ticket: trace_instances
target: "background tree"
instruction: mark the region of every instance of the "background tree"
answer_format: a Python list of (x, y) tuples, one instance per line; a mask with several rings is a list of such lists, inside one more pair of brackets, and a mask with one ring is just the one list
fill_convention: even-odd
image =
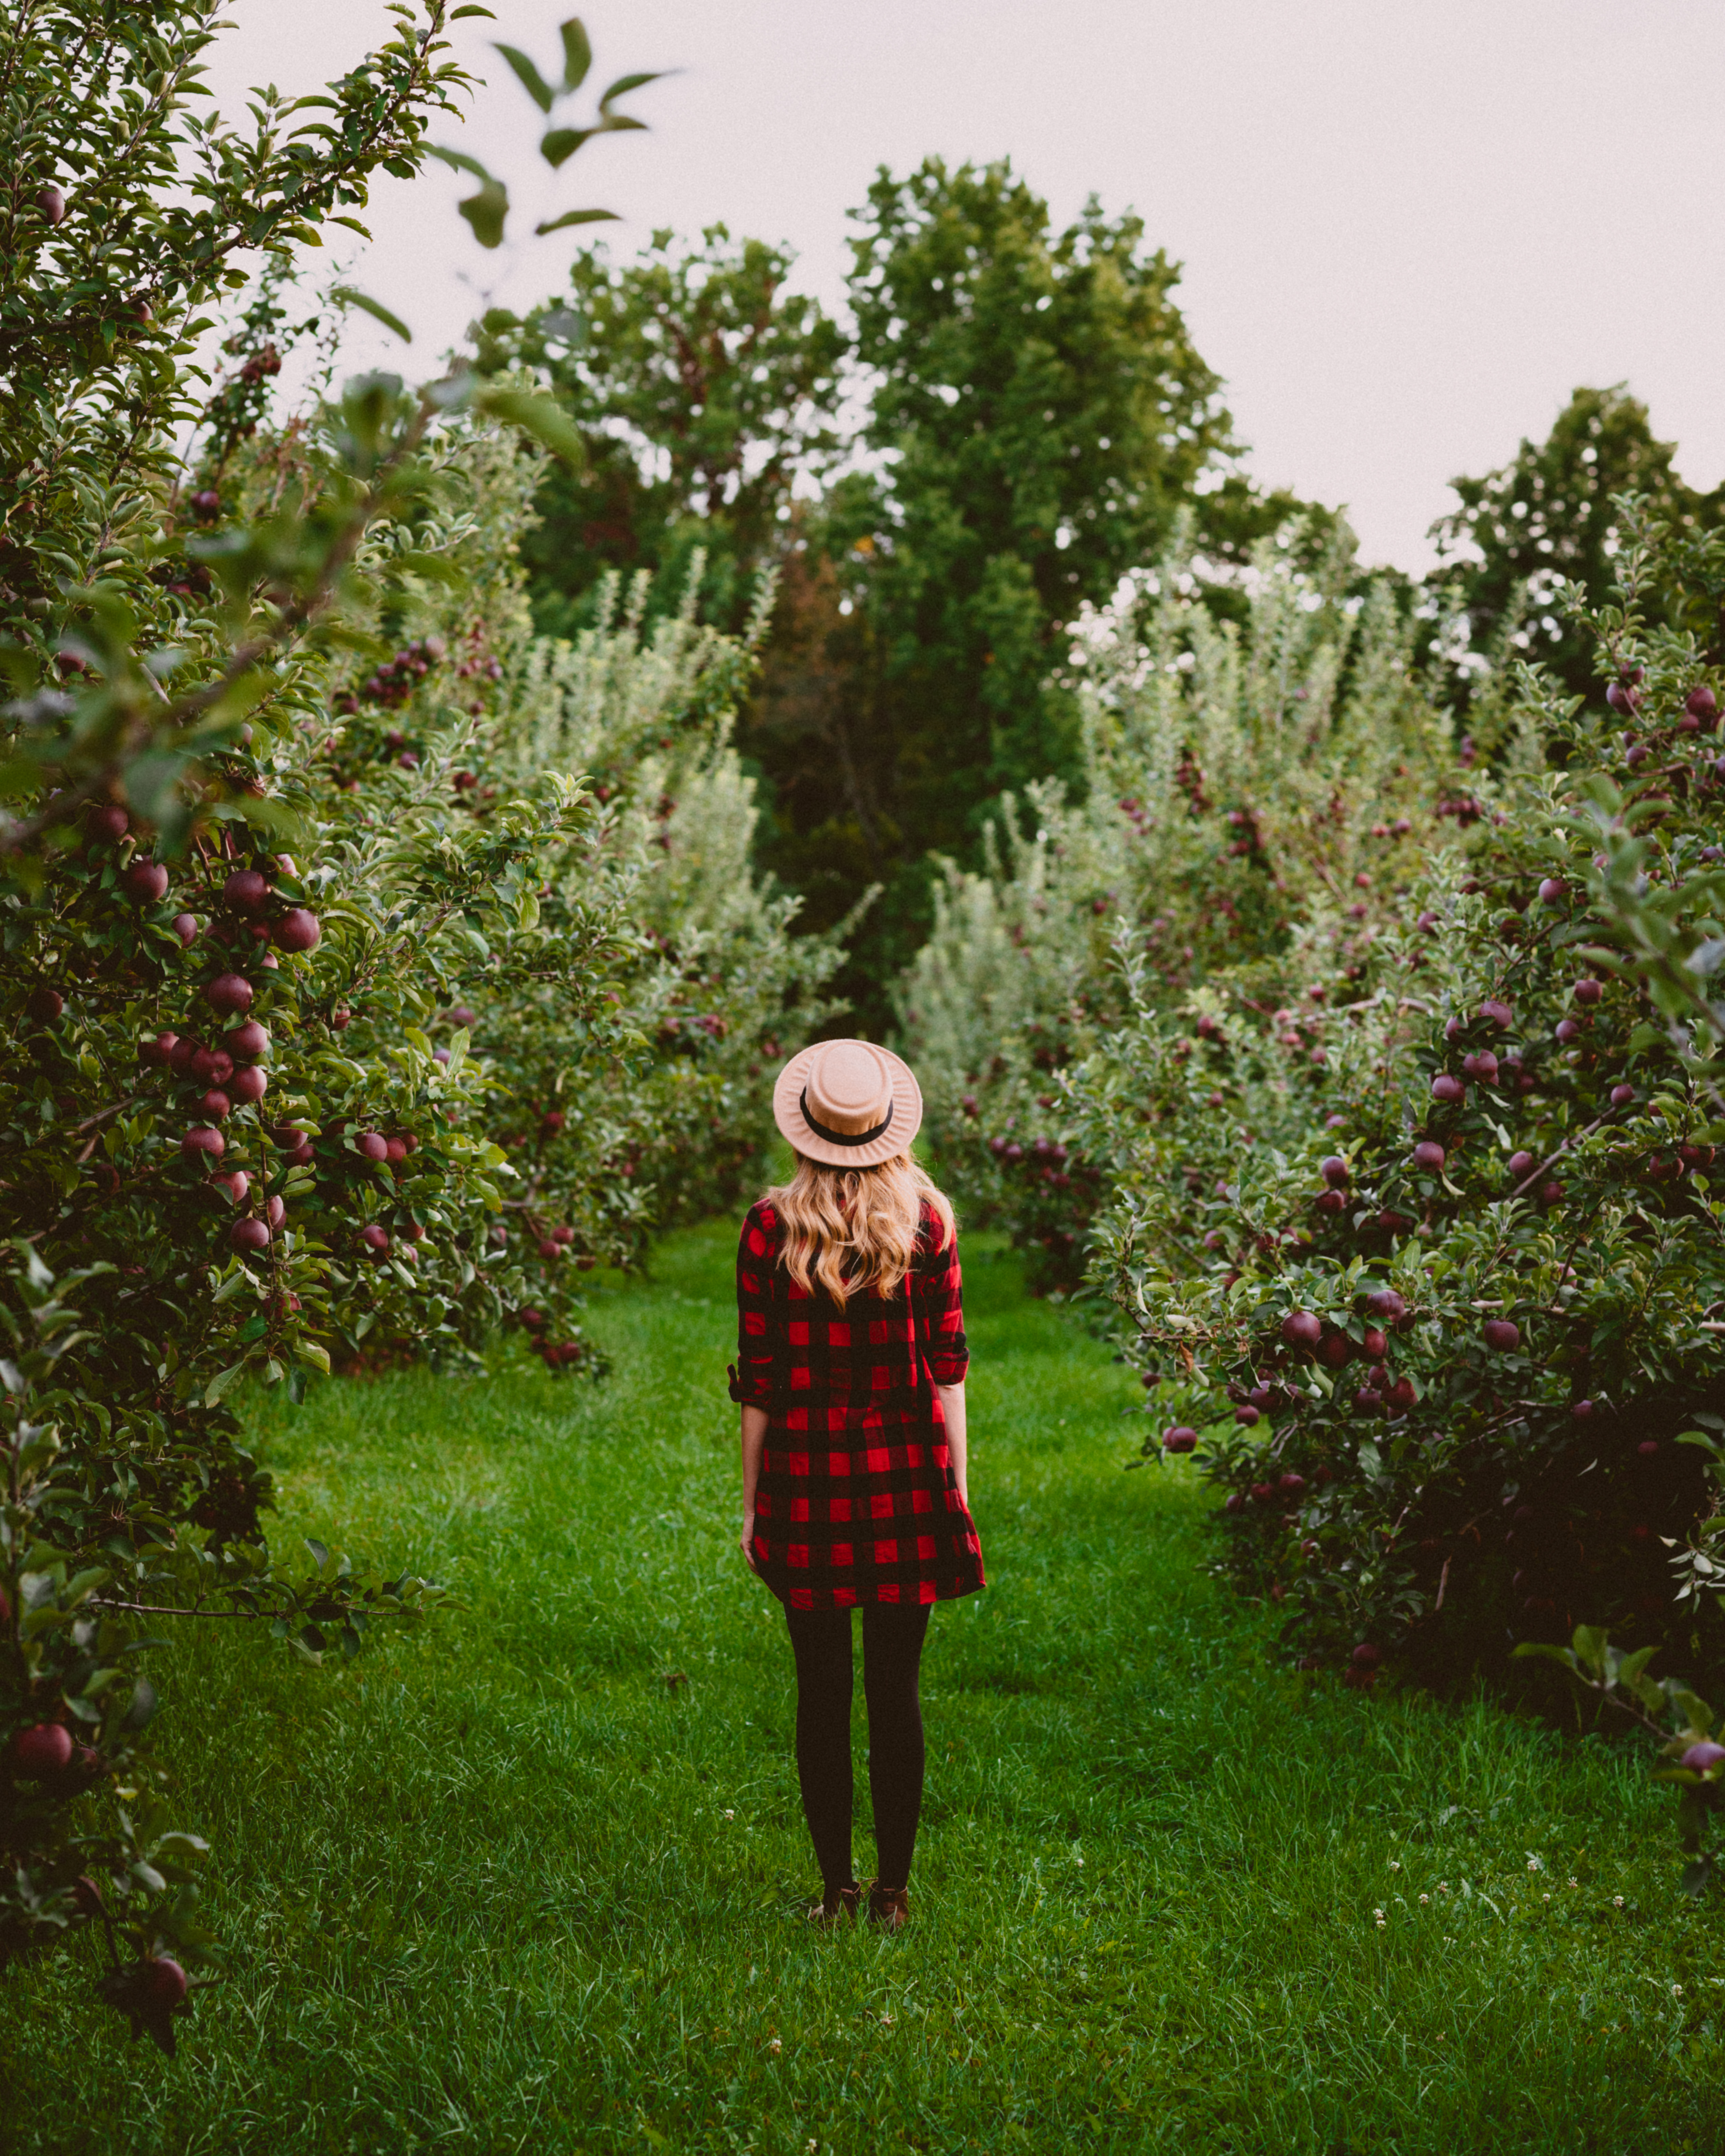
[[(1606, 389), (1577, 388), (1542, 444), (1524, 439), (1511, 462), (1481, 477), (1451, 480), (1461, 506), (1431, 528), (1441, 560), (1428, 586), (1442, 604), (1458, 613), (1457, 634), (1435, 653), (1448, 697), (1471, 723), (1486, 676), (1517, 656), (1539, 661), (1572, 696), (1587, 696), (1594, 679), (1592, 642), (1574, 613), (1558, 603), (1558, 586), (1565, 579), (1578, 584), (1593, 605), (1604, 604), (1616, 584), (1625, 536), (1618, 496), (1633, 493), (1679, 537), (1716, 529), (1725, 512), (1725, 488), (1705, 495), (1686, 486), (1675, 470), (1676, 444), (1655, 439), (1646, 407), (1619, 384)], [(1496, 747), (1488, 727), (1475, 729), (1482, 751)], [(1655, 606), (1678, 599), (1676, 583), (1667, 593), (1649, 595)]]
[(1199, 356), (1173, 296), (1179, 272), (1162, 251), (1147, 251), (1138, 217), (1106, 218), (1094, 199), (1070, 228), (1054, 231), (1046, 204), (1007, 163), (952, 169), (933, 158), (902, 180), (881, 171), (858, 218), (849, 286), (858, 357), (870, 386), (869, 464), (833, 487), (791, 586), (797, 617), (744, 740), (776, 782), (781, 834), (773, 863), (809, 896), (812, 925), (838, 918), (870, 880), (886, 884), (884, 901), (858, 932), (845, 988), (872, 1023), (885, 1023), (884, 985), (908, 959), (927, 924), (932, 854), (973, 859), (995, 797), (1040, 778), (1081, 777), (1074, 698), (1062, 678), (1067, 631), (1082, 604), (1105, 601), (1124, 571), (1156, 556), (1179, 506), (1197, 498), (1205, 542), (1226, 554), (1280, 518), (1291, 504), (1259, 501), (1230, 467), (1238, 449), (1214, 374)]
[(572, 265), (570, 292), (530, 316), (521, 349), (568, 402), (588, 453), (582, 466), (547, 474), (536, 503), (540, 522), (523, 539), (536, 622), (544, 631), (567, 635), (594, 621), (598, 581), (609, 571), (652, 574), (651, 612), (675, 611), (685, 598), (691, 557), (705, 557), (699, 600), (704, 619), (736, 631), (747, 624), (757, 572), (783, 550), (793, 487), (824, 470), (839, 448), (834, 424), (845, 338), (815, 300), (783, 289), (794, 257), (755, 239), (733, 244), (726, 226), (707, 227), (698, 248), (680, 249), (670, 230), (660, 230), (633, 263), (613, 265), (602, 247), (583, 251)]

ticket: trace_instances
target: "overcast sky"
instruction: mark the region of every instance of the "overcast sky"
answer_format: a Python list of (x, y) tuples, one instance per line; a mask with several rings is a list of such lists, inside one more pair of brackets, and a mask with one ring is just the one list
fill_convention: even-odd
[[(1153, 243), (1183, 264), (1183, 303), (1200, 352), (1222, 376), (1256, 477), (1348, 508), (1368, 558), (1423, 567), (1427, 526), (1451, 504), (1445, 481), (1505, 461), (1522, 434), (1543, 435), (1573, 386), (1628, 382), (1697, 485), (1725, 477), (1725, 231), (1714, 144), (1725, 71), (1725, 7), (1713, 0), (1073, 0), (1055, 8), (1001, 0), (588, 0), (597, 84), (641, 68), (680, 69), (631, 101), (652, 131), (599, 141), (552, 177), (536, 158), (539, 116), (486, 40), (497, 36), (531, 50), (550, 74), (568, 0), (495, 0), (495, 22), (458, 25), (463, 56), (490, 80), (465, 123), (433, 130), (506, 176), (521, 208), (504, 250), (484, 254), (452, 209), (464, 187), (448, 174), (378, 187), (354, 280), (409, 321), (413, 353), (355, 317), (353, 361), (424, 367), (459, 335), (480, 292), (523, 304), (558, 287), (579, 234), (533, 240), (531, 224), (549, 212), (591, 203), (624, 214), (606, 236), (630, 250), (659, 224), (692, 234), (712, 221), (797, 249), (798, 283), (841, 305), (845, 218), (881, 162), (901, 172), (929, 153), (984, 161), (1009, 155), (1064, 222), (1094, 190), (1111, 213), (1136, 208)], [(382, 0), (237, 0), (213, 81), (234, 112), (250, 80), (303, 92), (352, 64), (387, 21)]]

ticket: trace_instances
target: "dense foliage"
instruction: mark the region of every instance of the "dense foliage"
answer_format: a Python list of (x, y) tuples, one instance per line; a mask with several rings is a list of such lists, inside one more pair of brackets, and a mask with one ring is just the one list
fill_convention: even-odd
[[(738, 1083), (790, 996), (810, 992), (827, 963), (747, 873), (753, 807), (727, 736), (751, 649), (674, 619), (649, 635), (625, 613), (565, 651), (532, 640), (515, 552), (534, 471), (498, 420), (578, 454), (566, 418), (505, 372), (496, 341), (419, 393), (374, 375), (314, 413), (274, 425), (267, 403), (288, 331), (277, 291), (304, 218), (360, 203), (370, 171), (413, 169), (426, 118), (457, 88), (435, 0), (325, 100), (258, 102), (250, 141), (187, 110), (214, 18), (198, 0), (151, 11), (23, 12), (5, 48), (9, 127), (40, 187), (15, 221), (0, 300), (13, 355), (1, 417), (18, 451), (4, 596), (9, 679), (0, 995), (17, 1049), (0, 1085), (7, 1151), (0, 1630), (0, 1963), (96, 1923), (107, 1941), (103, 1994), (167, 2050), (207, 1942), (192, 1905), (196, 1843), (169, 1810), (142, 1736), (155, 1706), (140, 1620), (250, 1621), (307, 1656), (356, 1650), (369, 1619), (423, 1604), (420, 1583), (363, 1577), (321, 1547), (299, 1572), (278, 1563), (262, 1532), (270, 1483), (244, 1448), (233, 1400), (248, 1377), (300, 1395), (332, 1362), (474, 1353), (507, 1317), (552, 1366), (590, 1363), (572, 1283), (585, 1264), (637, 1255), (675, 1168), (686, 1203), (726, 1189), (760, 1149)], [(275, 264), (227, 336), (213, 385), (196, 367), (241, 241)], [(510, 56), (543, 110), (581, 88), (591, 56), (572, 22), (558, 88)], [(464, 212), (482, 244), (500, 239), (507, 196), (485, 172)], [(181, 480), (173, 443), (191, 426), (194, 469)]]
[(1717, 543), (1689, 551), (1624, 506), (1623, 603), (1595, 608), (1573, 587), (1560, 599), (1592, 641), (1601, 695), (1579, 707), (1548, 675), (1522, 674), (1520, 720), (1557, 761), (1481, 783), (1471, 852), (1440, 856), (1408, 892), (1350, 986), (1332, 976), (1323, 1065), (1291, 1080), (1277, 1037), (1241, 983), (1218, 983), (1194, 1024), (1158, 1012), (1147, 997), (1076, 1081), (1087, 1113), (1112, 1135), (1122, 1193), (1103, 1230), (1103, 1262), (1164, 1433), (1147, 1450), (1192, 1450), (1226, 1496), (1230, 1564), (1245, 1584), (1282, 1605), (1301, 1651), (1364, 1683), (1389, 1659), (1450, 1686), (1479, 1671), (1501, 1681), (1512, 1642), (1566, 1640), (1579, 1622), (1649, 1637), (1695, 1679), (1717, 1678), (1722, 1635), (1712, 1578), (1716, 1464), (1725, 1426), (1725, 1253), (1714, 1151), (1725, 1139), (1710, 1033), (1629, 953), (1649, 910), (1692, 984), (1725, 951), (1717, 654), (1643, 614), (1642, 598), (1677, 580), (1710, 599), (1725, 583)]
[(543, 475), (536, 526), (523, 539), (538, 624), (563, 634), (589, 623), (610, 572), (653, 575), (651, 611), (675, 611), (686, 593), (691, 557), (704, 557), (698, 594), (704, 619), (742, 631), (751, 614), (757, 574), (783, 556), (796, 483), (814, 481), (834, 457), (844, 336), (814, 299), (784, 289), (793, 261), (788, 250), (748, 239), (735, 244), (721, 224), (685, 249), (662, 230), (634, 262), (616, 265), (601, 248), (576, 256), (567, 291), (529, 316), (519, 346), (566, 402), (581, 432), (587, 455), (578, 470), (560, 465)]
[[(1594, 689), (1594, 653), (1589, 639), (1557, 600), (1563, 584), (1577, 584), (1595, 606), (1610, 602), (1625, 536), (1620, 506), (1622, 496), (1635, 495), (1678, 533), (1702, 535), (1722, 521), (1722, 492), (1702, 493), (1686, 486), (1675, 470), (1675, 445), (1655, 439), (1645, 406), (1619, 388), (1576, 389), (1543, 444), (1523, 439), (1512, 459), (1495, 472), (1451, 481), (1459, 506), (1432, 527), (1440, 563), (1428, 581), (1427, 614), (1438, 624), (1429, 657), (1445, 697), (1479, 737), (1482, 751), (1492, 747), (1490, 716), (1475, 709), (1482, 696), (1491, 701), (1491, 679), (1524, 657), (1546, 666), (1573, 696), (1587, 696)], [(1645, 596), (1655, 606), (1680, 598), (1672, 591)]]
[(923, 1081), (942, 1169), (972, 1209), (1039, 1250), (1041, 1280), (1071, 1286), (1084, 1270), (1088, 1224), (1118, 1172), (1116, 1133), (1090, 1117), (1081, 1132), (1064, 1081), (1138, 1009), (1175, 1013), (1227, 978), (1276, 1050), (1277, 1069), (1321, 1071), (1335, 1022), (1331, 1005), (1348, 997), (1449, 811), (1471, 819), (1478, 809), (1447, 756), (1445, 732), (1409, 668), (1409, 631), (1385, 592), (1352, 596), (1353, 563), (1343, 537), (1305, 568), (1291, 541), (1260, 545), (1235, 595), (1244, 621), (1217, 620), (1184, 548), (1080, 627), (1086, 782), (1075, 801), (1051, 783), (1029, 788), (979, 875), (948, 865), (936, 897), (936, 927), (900, 988), (901, 1023)]

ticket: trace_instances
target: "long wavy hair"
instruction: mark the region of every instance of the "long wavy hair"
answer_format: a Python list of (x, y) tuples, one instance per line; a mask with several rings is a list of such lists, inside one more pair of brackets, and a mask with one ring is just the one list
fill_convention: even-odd
[(841, 1306), (856, 1291), (891, 1296), (903, 1281), (913, 1261), (924, 1200), (932, 1210), (940, 1238), (936, 1248), (945, 1249), (957, 1234), (952, 1208), (946, 1196), (906, 1152), (872, 1167), (852, 1169), (829, 1167), (798, 1154), (796, 1173), (789, 1183), (765, 1194), (785, 1230), (782, 1256), (793, 1281), (807, 1293), (818, 1286)]

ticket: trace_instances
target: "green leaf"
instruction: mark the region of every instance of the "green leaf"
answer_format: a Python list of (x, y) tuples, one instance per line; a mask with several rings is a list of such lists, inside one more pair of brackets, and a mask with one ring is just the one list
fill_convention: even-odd
[(458, 203), (459, 213), (469, 223), (480, 245), (495, 249), (501, 242), (509, 203), (506, 189), (498, 182), (490, 181), (475, 194)]
[(304, 1537), (304, 1545), (311, 1558), (315, 1567), (321, 1572), (328, 1563), (330, 1553), (326, 1545), (312, 1537)]
[(1572, 1636), (1572, 1648), (1579, 1664), (1603, 1676), (1608, 1635), (1603, 1628), (1583, 1625), (1577, 1627)]
[(478, 18), (495, 21), (496, 18), (490, 10), (482, 6), (475, 4), (467, 4), (456, 8), (449, 18), (451, 23), (465, 18)]
[(1517, 1644), (1512, 1650), (1512, 1658), (1542, 1658), (1552, 1661), (1574, 1673), (1576, 1670), (1575, 1658), (1570, 1651), (1548, 1643), (1525, 1641)]
[(567, 212), (557, 218), (542, 222), (535, 227), (536, 235), (544, 236), (561, 228), (601, 221), (618, 221), (618, 213), (601, 209), (588, 209)]
[(541, 153), (554, 168), (558, 167), (585, 142), (601, 130), (595, 128), (577, 129), (562, 128), (551, 131), (542, 139)]
[(519, 49), (498, 42), (494, 47), (505, 59), (542, 111), (549, 113), (554, 94), (541, 76), (533, 61)]
[[(614, 100), (656, 80), (661, 79), (670, 71), (660, 70), (632, 74), (619, 79), (604, 92), (600, 100), (601, 110), (605, 110)], [(644, 124), (637, 121), (631, 124), (638, 127)]]
[(331, 289), (331, 297), (347, 305), (357, 307), (366, 312), (396, 334), (405, 342), (412, 343), (412, 332), (400, 319), (380, 302), (350, 286), (338, 285)]
[(563, 87), (567, 91), (572, 91), (581, 86), (591, 68), (593, 57), (590, 42), (581, 18), (571, 18), (559, 26), (565, 55)]
[(208, 1408), (216, 1406), (234, 1382), (242, 1373), (245, 1367), (244, 1361), (231, 1365), (211, 1380), (205, 1391), (204, 1404)]
[(579, 468), (586, 459), (580, 433), (561, 405), (549, 395), (505, 388), (483, 389), (474, 399), (478, 408), (528, 434), (573, 467)]
[(480, 162), (467, 153), (439, 146), (429, 146), (429, 154), (455, 169), (465, 171), (484, 182), (490, 182), (492, 177)]

